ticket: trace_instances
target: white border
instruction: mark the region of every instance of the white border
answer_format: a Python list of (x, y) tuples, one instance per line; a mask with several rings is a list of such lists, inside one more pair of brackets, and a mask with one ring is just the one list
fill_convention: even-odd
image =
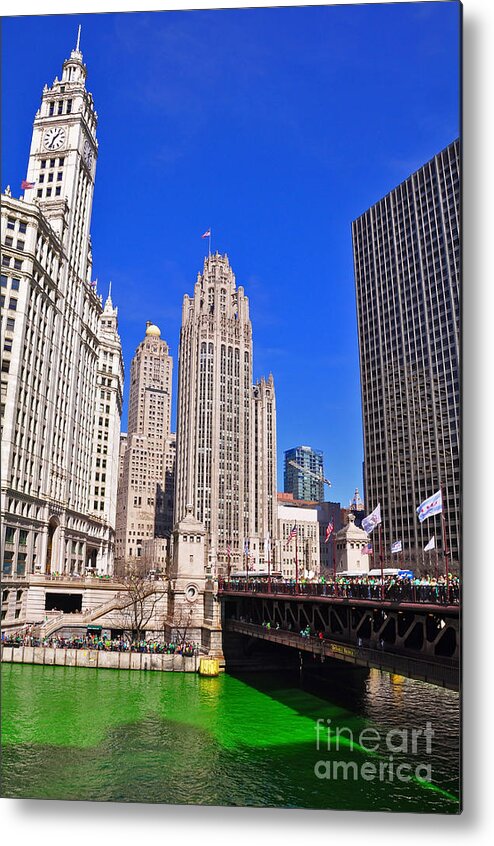
[[(485, 621), (481, 631), (473, 632), (474, 620), (481, 622), (493, 617), (488, 593), (494, 594), (494, 542), (490, 527), (493, 504), (492, 487), (493, 395), (494, 325), (492, 250), (494, 216), (492, 199), (494, 148), (492, 93), (494, 42), (494, 3), (490, 0), (464, 0), (464, 271), (463, 275), (464, 333), (464, 489), (466, 613), (464, 667), (464, 790), (465, 810), (461, 817), (335, 812), (156, 806), (14, 800), (0, 800), (1, 826), (5, 842), (31, 843), (37, 846), (118, 844), (122, 846), (152, 843), (158, 845), (197, 838), (202, 845), (249, 844), (256, 840), (273, 846), (311, 846), (312, 842), (352, 844), (360, 840), (367, 846), (407, 846), (425, 838), (436, 846), (453, 846), (469, 837), (477, 845), (487, 843), (487, 827), (494, 803), (490, 790), (492, 753), (493, 699), (485, 685), (494, 676), (486, 647), (490, 645)], [(42, 14), (114, 11), (127, 11), (301, 5), (295, 2), (199, 2), (148, 2), (45, 0)], [(39, 15), (39, 4), (28, 0), (2, 0), (2, 15)], [(487, 589), (474, 590), (482, 578)], [(332, 5), (315, 1), (310, 5)]]

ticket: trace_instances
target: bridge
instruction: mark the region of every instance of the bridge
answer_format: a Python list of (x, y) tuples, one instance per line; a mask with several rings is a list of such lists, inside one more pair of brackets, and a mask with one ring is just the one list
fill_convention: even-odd
[(457, 690), (460, 676), (459, 658), (460, 654), (459, 625), (460, 596), (458, 585), (414, 585), (409, 583), (381, 584), (295, 583), (261, 579), (251, 580), (219, 580), (218, 596), (222, 604), (222, 622), (225, 639), (234, 635), (243, 637), (244, 647), (256, 641), (267, 641), (298, 652), (303, 660), (303, 655), (309, 653), (312, 660), (324, 661), (333, 659), (364, 667), (373, 667)]

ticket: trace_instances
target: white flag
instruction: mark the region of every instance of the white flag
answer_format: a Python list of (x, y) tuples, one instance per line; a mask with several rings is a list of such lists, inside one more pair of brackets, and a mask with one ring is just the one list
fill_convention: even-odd
[(429, 551), (435, 549), (435, 536), (432, 536), (428, 543), (427, 544), (424, 549), (424, 551)]
[(362, 527), (365, 532), (371, 533), (375, 527), (381, 523), (381, 507), (379, 503), (372, 513), (362, 520)]
[(422, 522), (429, 517), (442, 512), (443, 509), (442, 504), (442, 491), (441, 489), (427, 499), (423, 501), (417, 509), (417, 513), (419, 521)]
[(391, 546), (391, 554), (395, 553), (402, 552), (402, 542), (403, 541), (400, 540), (393, 542)]

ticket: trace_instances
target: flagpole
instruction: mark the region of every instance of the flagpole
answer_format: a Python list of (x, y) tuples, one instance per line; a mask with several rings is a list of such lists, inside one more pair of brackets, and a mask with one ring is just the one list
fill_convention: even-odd
[(380, 521), (379, 526), (379, 555), (380, 559), (381, 577), (381, 599), (384, 599), (384, 582), (383, 563), (382, 540), (382, 525)]
[(435, 549), (435, 579), (437, 583), (438, 577), (438, 551), (436, 546)]
[(335, 533), (333, 533), (332, 543), (333, 557), (333, 582), (335, 585), (336, 581), (336, 540)]
[(295, 538), (295, 577), (296, 585), (298, 585), (298, 535), (297, 524), (295, 524), (296, 529)]
[(441, 499), (442, 507), (441, 514), (443, 533), (443, 548), (445, 564), (446, 585), (447, 591), (447, 596), (449, 599), (449, 553), (448, 549), (447, 536), (445, 514), (444, 501), (443, 497), (442, 486), (440, 487), (441, 495)]
[(210, 226), (209, 230), (208, 243), (208, 252), (210, 258), (211, 256), (211, 234), (212, 230)]
[(268, 562), (267, 560), (268, 568), (268, 592), (271, 592), (271, 577), (270, 558), (271, 558), (270, 551), (270, 543), (269, 541), (268, 550)]

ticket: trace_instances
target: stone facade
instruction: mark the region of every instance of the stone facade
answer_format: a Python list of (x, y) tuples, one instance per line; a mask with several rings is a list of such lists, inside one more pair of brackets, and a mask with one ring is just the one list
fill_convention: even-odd
[[(242, 286), (238, 287), (227, 256), (216, 254), (206, 257), (202, 274), (198, 274), (193, 296), (184, 295), (179, 357), (176, 484), (174, 520), (182, 520), (189, 504), (206, 531), (208, 564), (222, 572), (243, 570), (246, 541), (257, 562), (268, 532), (275, 532), (275, 501), (276, 436), (274, 382), (272, 378), (252, 386), (252, 329), (249, 313), (249, 303)], [(256, 443), (262, 454), (262, 463), (256, 456)]]
[[(115, 457), (118, 448), (123, 370), (115, 313), (103, 315), (102, 302), (92, 278), (90, 223), (98, 145), (96, 138), (97, 117), (91, 94), (85, 89), (86, 67), (77, 48), (63, 64), (62, 78), (43, 90), (41, 105), (35, 116), (27, 174), (27, 187), (23, 197), (15, 199), (8, 188), (2, 199), (2, 344), (4, 352), (1, 389), (2, 441), (1, 497), (3, 574), (20, 576), (34, 572), (83, 572), (88, 565), (104, 573), (112, 573), (115, 511)], [(115, 367), (102, 395), (102, 366), (105, 352), (115, 358)], [(96, 485), (96, 473), (105, 474), (104, 485)], [(111, 331), (104, 321), (112, 319)]]
[(352, 511), (347, 514), (347, 524), (335, 535), (336, 549), (336, 556), (337, 574), (344, 572), (352, 574), (368, 574), (370, 567), (371, 556), (362, 552), (364, 548), (370, 541), (369, 535), (362, 529), (355, 525), (355, 516)]
[[(298, 578), (311, 578), (320, 574), (319, 524), (317, 508), (298, 507), (294, 505), (284, 505), (279, 503), (277, 508), (278, 516), (278, 536), (277, 551), (274, 570), (286, 578), (296, 578), (298, 568)], [(297, 537), (287, 542), (291, 532), (295, 526), (297, 531)]]
[(117, 516), (116, 545), (116, 558), (120, 569), (143, 562), (143, 549), (146, 544), (147, 556), (151, 549), (148, 541), (158, 538), (170, 538), (172, 528), (175, 455), (175, 436), (170, 430), (172, 379), (172, 361), (167, 343), (163, 340), (158, 327), (148, 322), (145, 337), (136, 350), (131, 366), (128, 431), (121, 440)]

